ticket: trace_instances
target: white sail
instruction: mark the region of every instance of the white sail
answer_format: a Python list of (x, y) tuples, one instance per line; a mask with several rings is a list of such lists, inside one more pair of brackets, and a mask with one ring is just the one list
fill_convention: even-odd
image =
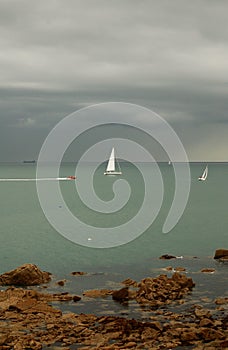
[(205, 181), (207, 179), (208, 173), (208, 165), (207, 165), (204, 171), (200, 177), (199, 176), (198, 180), (203, 181)]
[(108, 164), (105, 173), (104, 171), (104, 175), (121, 175), (122, 173), (120, 169), (120, 167), (118, 164), (118, 169), (116, 172), (116, 163), (119, 164), (116, 161), (115, 156), (115, 152), (113, 147), (112, 149), (111, 154), (109, 158)]
[(113, 147), (112, 150), (108, 163), (106, 170), (107, 172), (111, 171), (115, 171), (115, 152)]

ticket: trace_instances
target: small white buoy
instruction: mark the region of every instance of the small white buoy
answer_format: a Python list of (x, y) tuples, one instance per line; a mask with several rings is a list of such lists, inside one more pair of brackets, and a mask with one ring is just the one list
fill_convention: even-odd
[(93, 239), (89, 237), (88, 240), (89, 241), (91, 241)]

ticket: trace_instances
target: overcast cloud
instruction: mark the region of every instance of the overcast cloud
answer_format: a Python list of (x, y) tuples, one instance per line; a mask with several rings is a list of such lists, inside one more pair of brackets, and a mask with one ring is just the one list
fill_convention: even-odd
[(184, 144), (190, 160), (228, 161), (228, 97), (228, 27), (227, 22), (228, 4), (227, 0), (200, 0), (192, 2), (185, 0), (64, 0), (35, 1), (31, 0), (0, 0), (0, 151), (0, 161), (36, 158), (43, 141), (55, 124), (65, 116), (79, 108), (96, 103), (110, 101), (119, 101), (135, 103), (150, 108), (166, 119), (176, 131)]

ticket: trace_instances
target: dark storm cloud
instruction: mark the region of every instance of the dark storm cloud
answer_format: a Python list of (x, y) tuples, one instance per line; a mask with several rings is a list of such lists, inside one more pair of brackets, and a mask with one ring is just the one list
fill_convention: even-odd
[[(25, 128), (24, 135), (25, 140), (29, 130), (36, 129), (37, 137), (36, 147), (42, 144), (44, 137), (58, 121), (66, 115), (83, 106), (106, 101), (119, 101), (136, 103), (151, 108), (166, 118), (181, 134), (182, 140), (187, 140), (187, 146), (192, 157), (197, 157), (196, 153), (191, 154), (191, 149), (195, 149), (199, 135), (195, 138), (195, 127), (202, 128), (202, 136), (206, 143), (206, 131), (209, 125), (224, 124), (227, 129), (227, 106), (228, 48), (227, 1), (218, 1), (202, 0), (195, 2), (184, 0), (139, 1), (133, 0), (66, 0), (34, 1), (28, 0), (12, 1), (0, 0), (0, 43), (1, 47), (0, 60), (0, 112), (1, 134), (13, 129)], [(21, 136), (15, 131), (13, 135), (15, 142), (20, 144)], [(226, 141), (218, 130), (217, 138), (222, 137), (223, 146), (227, 148)], [(188, 132), (192, 133), (191, 142)]]

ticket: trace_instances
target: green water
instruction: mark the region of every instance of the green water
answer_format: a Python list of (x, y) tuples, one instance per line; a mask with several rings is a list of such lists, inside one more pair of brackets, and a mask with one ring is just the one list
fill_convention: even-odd
[[(193, 278), (197, 285), (193, 295), (196, 299), (202, 296), (214, 297), (226, 294), (228, 277), (227, 264), (220, 264), (213, 259), (214, 252), (218, 248), (227, 248), (228, 238), (227, 222), (228, 192), (227, 180), (228, 176), (228, 164), (209, 164), (209, 175), (207, 181), (201, 183), (197, 180), (204, 167), (204, 164), (191, 164), (191, 189), (188, 203), (183, 215), (175, 227), (167, 234), (162, 233), (162, 227), (172, 202), (175, 186), (172, 166), (165, 164), (159, 164), (163, 178), (165, 191), (162, 207), (156, 219), (144, 233), (130, 243), (107, 249), (91, 248), (79, 245), (66, 239), (53, 228), (47, 220), (41, 208), (37, 194), (35, 181), (15, 181), (8, 182), (0, 181), (0, 192), (1, 196), (0, 207), (0, 274), (24, 263), (35, 263), (42, 269), (53, 273), (55, 281), (62, 278), (67, 278), (66, 290), (81, 294), (83, 290), (97, 288), (115, 288), (119, 282), (128, 277), (138, 280), (149, 275), (154, 276), (165, 272), (164, 268), (170, 265), (174, 267), (181, 266), (186, 268), (186, 273)], [(62, 181), (60, 185), (64, 199), (72, 213), (77, 216), (83, 221), (93, 226), (109, 227), (115, 224), (126, 222), (137, 213), (142, 203), (145, 190), (141, 176), (136, 168), (127, 164), (122, 164), (123, 178), (128, 180), (132, 188), (132, 195), (128, 202), (123, 209), (114, 214), (99, 215), (86, 207), (80, 200), (75, 185), (75, 181)], [(35, 178), (36, 166), (28, 164), (0, 164), (0, 178)], [(113, 196), (112, 185), (116, 177), (104, 177), (102, 164), (94, 174), (94, 185), (97, 195), (104, 200), (110, 200)], [(101, 304), (95, 302), (84, 304), (77, 304), (77, 312), (92, 312), (102, 313)], [(75, 166), (71, 164), (64, 164), (61, 169), (61, 176), (67, 176), (75, 173)], [(184, 257), (173, 261), (159, 260), (160, 256), (166, 253)], [(90, 277), (84, 276), (77, 278), (71, 276), (71, 271), (88, 271)], [(104, 308), (113, 309), (121, 314), (123, 310), (116, 305), (106, 302)], [(215, 274), (204, 274), (199, 271), (204, 267), (215, 268)], [(144, 164), (144, 172), (152, 172), (152, 165)], [(82, 172), (86, 173), (91, 165), (84, 165)], [(61, 210), (61, 206), (56, 202), (56, 210)], [(49, 288), (57, 288), (53, 283)], [(134, 316), (134, 310), (129, 312)], [(79, 231), (78, 236), (84, 233)]]
[[(0, 233), (0, 270), (3, 271), (26, 262), (33, 262), (51, 271), (63, 273), (72, 269), (93, 269), (105, 267), (113, 268), (117, 265), (129, 265), (133, 263), (142, 264), (149, 258), (154, 258), (166, 253), (187, 256), (212, 256), (216, 248), (227, 246), (227, 226), (228, 188), (227, 184), (228, 164), (210, 164), (208, 180), (200, 183), (197, 179), (203, 168), (203, 164), (191, 164), (191, 188), (189, 200), (183, 215), (172, 231), (167, 234), (162, 233), (162, 227), (171, 204), (174, 191), (174, 180), (172, 168), (166, 164), (159, 164), (163, 176), (165, 191), (162, 208), (153, 224), (140, 237), (129, 243), (118, 247), (106, 249), (90, 248), (75, 244), (62, 237), (48, 222), (40, 206), (36, 190), (36, 182), (0, 182), (0, 191), (1, 195), (0, 208), (1, 222)], [(132, 187), (132, 194), (131, 198), (123, 210), (113, 214), (99, 215), (86, 207), (80, 200), (75, 188), (74, 181), (66, 181), (61, 183), (62, 192), (65, 200), (72, 212), (83, 221), (95, 226), (107, 227), (116, 222), (121, 223), (127, 221), (136, 214), (142, 202), (144, 193), (143, 181), (136, 168), (123, 165), (123, 173)], [(1, 164), (0, 169), (0, 178), (35, 178), (35, 165)], [(98, 170), (94, 177), (94, 185), (97, 193), (102, 199), (109, 200), (113, 197), (112, 184), (115, 179), (111, 179), (102, 175), (102, 169)], [(74, 164), (65, 164), (61, 170), (61, 175), (66, 176), (75, 172)], [(145, 163), (145, 171), (150, 171), (151, 165)], [(89, 165), (85, 165), (85, 171)]]

